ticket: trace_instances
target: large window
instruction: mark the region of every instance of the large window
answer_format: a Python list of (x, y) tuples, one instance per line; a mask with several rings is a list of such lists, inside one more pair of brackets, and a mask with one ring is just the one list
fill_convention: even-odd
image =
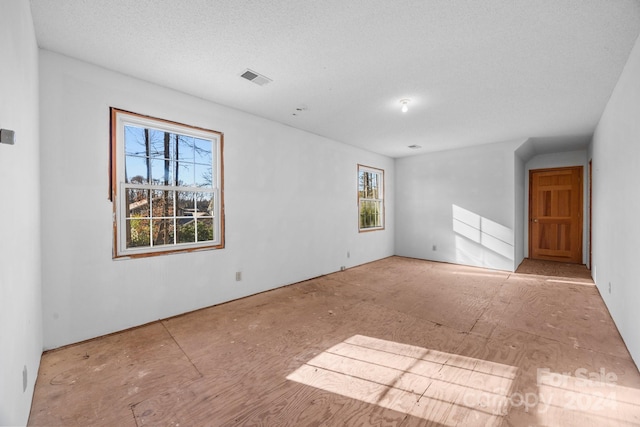
[(360, 231), (380, 230), (384, 228), (384, 170), (373, 168), (361, 165), (358, 165), (358, 181), (359, 227)]
[(111, 108), (111, 193), (114, 204), (114, 256), (144, 256), (161, 253), (223, 247), (224, 241), (222, 186), (222, 159), (223, 137), (222, 133), (140, 115)]

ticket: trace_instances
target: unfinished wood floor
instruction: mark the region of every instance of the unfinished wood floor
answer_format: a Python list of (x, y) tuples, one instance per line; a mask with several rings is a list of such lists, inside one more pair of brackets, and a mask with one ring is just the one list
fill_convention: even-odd
[(592, 281), (588, 278), (536, 275), (535, 265), (525, 265), (527, 274), (510, 273), (394, 257), (43, 354), (29, 425), (74, 426), (432, 426), (640, 426), (640, 374), (629, 355)]

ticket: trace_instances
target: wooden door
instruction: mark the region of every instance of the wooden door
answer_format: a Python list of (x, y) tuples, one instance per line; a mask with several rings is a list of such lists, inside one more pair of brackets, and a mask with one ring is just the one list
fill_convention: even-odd
[(529, 245), (529, 258), (536, 259), (559, 261), (573, 263), (582, 263), (582, 233), (583, 167), (574, 167), (534, 170), (530, 170)]

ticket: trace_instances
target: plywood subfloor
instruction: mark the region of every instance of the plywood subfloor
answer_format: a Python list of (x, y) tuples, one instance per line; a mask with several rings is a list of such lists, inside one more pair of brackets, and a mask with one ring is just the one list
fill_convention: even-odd
[(29, 425), (104, 426), (532, 426), (640, 426), (640, 374), (629, 355), (595, 287), (588, 278), (544, 275), (548, 269), (523, 275), (395, 257), (347, 270), (43, 354)]
[(525, 274), (547, 276), (553, 276), (586, 280), (591, 282), (591, 274), (585, 265), (541, 260), (535, 260), (526, 258), (518, 267), (516, 273), (521, 274)]

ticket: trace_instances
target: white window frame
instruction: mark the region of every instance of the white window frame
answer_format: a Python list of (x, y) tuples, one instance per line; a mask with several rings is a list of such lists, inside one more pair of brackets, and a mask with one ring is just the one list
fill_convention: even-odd
[[(114, 108), (111, 108), (111, 197), (113, 204), (113, 258), (128, 257), (138, 257), (207, 249), (219, 249), (224, 247), (223, 163), (223, 134), (219, 132), (143, 115)], [(207, 140), (212, 142), (211, 186), (193, 186), (161, 185), (149, 183), (126, 183), (125, 170), (125, 126), (145, 128)], [(176, 221), (180, 218), (177, 212), (175, 196), (173, 200), (173, 214), (169, 217), (173, 218), (174, 243), (155, 245), (150, 237), (149, 246), (127, 248), (127, 232), (125, 223), (127, 219), (126, 192), (130, 187), (150, 192), (149, 201), (151, 216), (153, 218), (153, 198), (151, 191), (159, 191), (166, 190), (178, 192), (208, 193), (212, 196), (213, 240), (184, 243), (177, 243)]]
[[(384, 230), (385, 226), (385, 208), (384, 197), (385, 191), (384, 170), (360, 164), (358, 164), (358, 171), (357, 175), (358, 183), (358, 227), (360, 232), (367, 232), (371, 231)], [(368, 198), (362, 197), (361, 188), (360, 186), (361, 172), (373, 174), (377, 176), (378, 190), (378, 198)], [(379, 225), (369, 226), (363, 226), (361, 219), (362, 211), (364, 203), (374, 203), (379, 205)]]

